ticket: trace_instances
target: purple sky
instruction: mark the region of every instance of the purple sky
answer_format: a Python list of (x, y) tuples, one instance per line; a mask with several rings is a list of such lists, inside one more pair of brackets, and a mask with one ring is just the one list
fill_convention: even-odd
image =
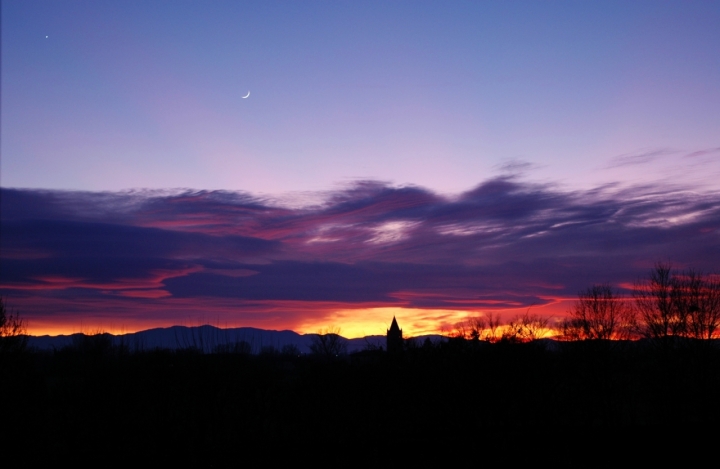
[(11, 1), (2, 2), (2, 88), (0, 292), (40, 331), (77, 329), (83, 325), (133, 329), (199, 321), (305, 330), (337, 323), (358, 333), (380, 333), (396, 312), (415, 331), (435, 330), (465, 314), (493, 310), (515, 313), (532, 305), (559, 314), (575, 294), (595, 281), (627, 286), (659, 259), (716, 272), (720, 263), (720, 2), (355, 2)]

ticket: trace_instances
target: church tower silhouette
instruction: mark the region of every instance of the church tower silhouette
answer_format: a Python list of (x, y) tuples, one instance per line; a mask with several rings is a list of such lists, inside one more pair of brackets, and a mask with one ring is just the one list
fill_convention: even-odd
[(402, 331), (399, 327), (395, 317), (394, 316), (390, 327), (387, 331), (387, 349), (388, 353), (397, 353), (402, 352), (403, 348), (403, 342)]

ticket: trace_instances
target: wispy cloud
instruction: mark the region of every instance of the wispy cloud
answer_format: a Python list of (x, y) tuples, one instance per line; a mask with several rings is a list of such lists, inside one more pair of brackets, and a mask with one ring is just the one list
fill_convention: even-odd
[(653, 162), (662, 157), (678, 153), (677, 150), (666, 148), (650, 150), (637, 153), (630, 153), (617, 156), (611, 159), (609, 163), (604, 167), (607, 169), (633, 165), (640, 165)]
[(502, 173), (513, 175), (518, 175), (529, 171), (535, 169), (539, 167), (537, 164), (520, 159), (511, 159), (495, 167)]
[(689, 153), (684, 156), (687, 158), (693, 158), (707, 155), (720, 154), (720, 147), (713, 147), (715, 148), (710, 148), (694, 151)]

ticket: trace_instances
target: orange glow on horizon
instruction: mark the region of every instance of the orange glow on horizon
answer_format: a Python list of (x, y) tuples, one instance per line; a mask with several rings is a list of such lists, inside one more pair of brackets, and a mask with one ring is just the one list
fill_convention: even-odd
[[(432, 334), (448, 335), (452, 333), (455, 328), (456, 324), (466, 321), (470, 318), (489, 313), (498, 314), (505, 322), (526, 312), (528, 308), (503, 309), (476, 311), (440, 309), (425, 309), (402, 307), (377, 307), (373, 308), (339, 310), (320, 318), (309, 320), (297, 326), (294, 330), (300, 333), (315, 333), (329, 328), (336, 327), (340, 328), (340, 335), (349, 338), (359, 338), (371, 335), (385, 335), (394, 315), (403, 331), (404, 338)], [(554, 324), (552, 319), (560, 319), (566, 316), (567, 307), (574, 299), (557, 299), (553, 302), (543, 306), (531, 307), (530, 312), (551, 319), (550, 325)], [(549, 326), (544, 337), (551, 337), (557, 335), (557, 330)]]
[[(429, 309), (400, 306), (389, 306), (377, 303), (351, 304), (335, 302), (277, 301), (243, 301), (204, 299), (186, 299), (155, 297), (159, 291), (127, 292), (134, 296), (132, 305), (127, 305), (121, 298), (62, 303), (57, 304), (57, 316), (32, 314), (37, 300), (28, 299), (33, 303), (15, 302), (16, 310), (32, 313), (25, 316), (27, 332), (32, 335), (65, 335), (81, 332), (123, 334), (156, 328), (163, 328), (179, 325), (192, 327), (207, 324), (222, 328), (252, 327), (270, 330), (292, 330), (301, 334), (314, 333), (331, 328), (339, 328), (341, 335), (347, 338), (359, 338), (371, 335), (385, 335), (393, 317), (397, 318), (405, 337), (433, 334), (448, 335), (454, 332), (457, 324), (477, 316), (487, 314), (499, 315), (504, 322), (527, 312), (550, 318), (549, 329), (555, 321), (564, 317), (575, 298), (545, 298), (549, 303), (541, 306), (506, 308)], [(78, 314), (67, 314), (74, 309)], [(197, 311), (204, 311), (199, 317)]]

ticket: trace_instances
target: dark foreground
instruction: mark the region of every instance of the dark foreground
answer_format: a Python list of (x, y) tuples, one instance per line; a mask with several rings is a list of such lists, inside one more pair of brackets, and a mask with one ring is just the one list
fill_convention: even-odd
[(388, 457), (407, 462), (430, 455), (479, 463), (543, 464), (549, 461), (560, 467), (612, 467), (624, 460), (642, 463), (694, 460), (716, 447), (720, 417), (720, 351), (706, 341), (671, 344), (588, 342), (562, 343), (490, 344), (460, 340), (413, 346), (395, 356), (376, 349), (340, 357), (229, 353), (203, 354), (192, 350), (131, 352), (88, 337), (88, 342), (52, 353), (27, 351), (2, 354), (0, 365), (1, 440), (4, 453), (25, 463), (70, 460), (90, 463), (100, 457), (112, 461), (176, 461), (207, 466), (263, 460), (269, 464), (282, 458), (316, 458), (321, 467), (338, 457), (337, 464), (386, 461)]

